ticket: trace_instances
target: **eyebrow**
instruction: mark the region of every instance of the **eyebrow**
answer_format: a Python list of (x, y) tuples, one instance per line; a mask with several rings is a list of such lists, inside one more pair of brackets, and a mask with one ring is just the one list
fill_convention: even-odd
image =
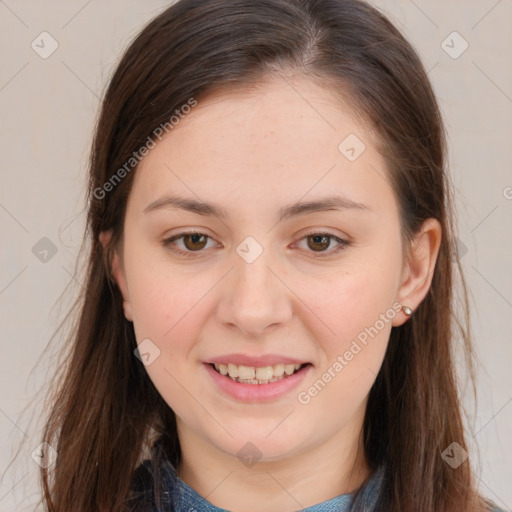
[[(340, 211), (350, 209), (354, 210), (367, 211), (371, 210), (368, 206), (362, 203), (354, 201), (341, 195), (333, 195), (312, 201), (304, 202), (297, 202), (286, 206), (280, 209), (279, 216), (279, 222), (294, 216), (304, 215), (315, 212), (336, 210)], [(173, 195), (165, 195), (149, 204), (143, 211), (143, 213), (148, 213), (156, 210), (174, 208), (181, 209), (204, 216), (214, 216), (220, 219), (227, 219), (229, 216), (226, 210), (218, 204), (205, 202)]]

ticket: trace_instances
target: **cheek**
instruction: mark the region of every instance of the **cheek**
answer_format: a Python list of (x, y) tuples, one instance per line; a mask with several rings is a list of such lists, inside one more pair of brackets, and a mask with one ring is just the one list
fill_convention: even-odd
[(332, 352), (342, 348), (367, 328), (373, 325), (387, 313), (385, 330), (379, 321), (378, 326), (389, 334), (391, 326), (391, 320), (396, 313), (393, 307), (399, 286), (400, 266), (398, 259), (388, 258), (381, 251), (379, 260), (373, 257), (365, 259), (363, 254), (357, 256), (357, 262), (348, 261), (341, 271), (331, 274), (326, 274), (325, 278), (311, 282), (304, 282), (298, 295), (305, 298), (318, 319), (324, 323), (326, 327), (324, 336), (326, 352)]
[(192, 378), (198, 358), (194, 356), (204, 320), (198, 317), (206, 315), (204, 307), (207, 302), (207, 293), (215, 281), (212, 276), (207, 275), (199, 276), (181, 271), (176, 273), (177, 267), (171, 272), (170, 266), (146, 258), (135, 250), (130, 261), (126, 261), (127, 273), (130, 277), (129, 291), (133, 312), (133, 324), (137, 342), (148, 339), (158, 347), (158, 356), (145, 369), (160, 394), (178, 416), (194, 421), (193, 409), (190, 405), (190, 393), (194, 396), (200, 396), (194, 388), (194, 382)]
[(207, 291), (209, 287), (204, 277), (200, 279), (193, 273), (185, 269), (171, 265), (159, 254), (159, 250), (132, 246), (131, 251), (126, 251), (127, 256), (125, 262), (127, 275), (129, 276), (128, 289), (134, 317), (134, 327), (138, 341), (145, 338), (155, 339), (160, 344), (165, 340), (176, 338), (185, 341), (189, 338), (183, 330), (192, 328), (195, 322), (189, 322), (196, 312), (195, 308)]
[(336, 282), (332, 282), (332, 293), (320, 295), (319, 289), (315, 288), (315, 312), (329, 329), (317, 326), (317, 338), (321, 347), (320, 364), (312, 379), (305, 383), (298, 392), (296, 398), (297, 407), (305, 417), (315, 418), (315, 422), (320, 423), (333, 435), (358, 414), (363, 414), (367, 396), (381, 367), (386, 351), (396, 309), (393, 305), (394, 295), (386, 279), (376, 282), (376, 275), (367, 273), (345, 274)]
[[(386, 350), (393, 321), (399, 309), (396, 300), (401, 268), (397, 248), (387, 249), (383, 246), (377, 259), (371, 254), (358, 253), (357, 263), (348, 261), (344, 269), (321, 280), (309, 284), (309, 289), (305, 283), (299, 295), (305, 298), (313, 313), (310, 326), (320, 344), (322, 354), (320, 371), (323, 375), (317, 389), (321, 390), (329, 388), (317, 402), (334, 401), (354, 410), (370, 389), (382, 363)], [(312, 389), (313, 396), (318, 392)]]
[(365, 373), (370, 368), (377, 373), (384, 355), (392, 326), (391, 322), (396, 314), (393, 304), (392, 296), (387, 289), (378, 290), (374, 282), (372, 287), (366, 278), (345, 280), (340, 292), (334, 293), (324, 301), (316, 301), (316, 308), (321, 319), (329, 328), (321, 339), (323, 352), (326, 360), (324, 364), (328, 367), (332, 366), (342, 355), (343, 372), (345, 376), (351, 380), (360, 373), (361, 367)]

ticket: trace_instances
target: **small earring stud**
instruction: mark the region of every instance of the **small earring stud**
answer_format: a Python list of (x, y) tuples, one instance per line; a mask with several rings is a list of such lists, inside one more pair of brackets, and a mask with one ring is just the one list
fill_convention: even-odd
[(410, 316), (412, 313), (413, 312), (411, 308), (407, 306), (402, 305), (402, 309), (404, 313), (408, 316)]

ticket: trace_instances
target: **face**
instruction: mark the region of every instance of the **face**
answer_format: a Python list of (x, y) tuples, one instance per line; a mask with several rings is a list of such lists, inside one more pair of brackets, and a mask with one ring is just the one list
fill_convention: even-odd
[[(195, 437), (210, 447), (234, 456), (250, 441), (257, 447), (263, 460), (277, 460), (318, 446), (342, 432), (360, 432), (368, 393), (381, 366), (392, 325), (403, 323), (404, 315), (397, 305), (404, 269), (398, 207), (374, 135), (350, 116), (350, 107), (332, 93), (303, 77), (272, 79), (255, 91), (217, 94), (200, 101), (143, 160), (136, 171), (126, 210), (122, 258), (115, 256), (115, 275), (124, 297), (125, 315), (133, 322), (136, 338), (147, 358), (147, 372), (164, 399), (176, 414), (180, 436)], [(183, 208), (198, 201), (203, 209)], [(228, 375), (249, 382), (239, 383)], [(181, 199), (181, 206), (170, 197)]]

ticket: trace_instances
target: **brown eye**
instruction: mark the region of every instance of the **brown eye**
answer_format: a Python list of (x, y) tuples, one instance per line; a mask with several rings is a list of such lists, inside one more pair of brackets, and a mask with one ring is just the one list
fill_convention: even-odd
[(183, 235), (183, 241), (186, 248), (193, 251), (196, 250), (200, 250), (204, 248), (207, 242), (208, 236), (201, 234), (194, 233), (190, 234)]
[(308, 246), (315, 251), (322, 251), (328, 248), (332, 237), (328, 235), (322, 234), (314, 234), (307, 237), (308, 242)]
[(209, 241), (213, 242), (214, 240), (209, 236), (199, 232), (184, 232), (162, 241), (164, 247), (165, 247), (179, 254), (189, 256), (195, 253), (202, 254), (208, 252), (204, 250), (212, 247), (206, 247)]
[(301, 248), (315, 258), (322, 257), (326, 257), (334, 255), (346, 248), (350, 243), (347, 241), (329, 233), (313, 232), (314, 233), (307, 234), (301, 239), (299, 245), (304, 244)]

